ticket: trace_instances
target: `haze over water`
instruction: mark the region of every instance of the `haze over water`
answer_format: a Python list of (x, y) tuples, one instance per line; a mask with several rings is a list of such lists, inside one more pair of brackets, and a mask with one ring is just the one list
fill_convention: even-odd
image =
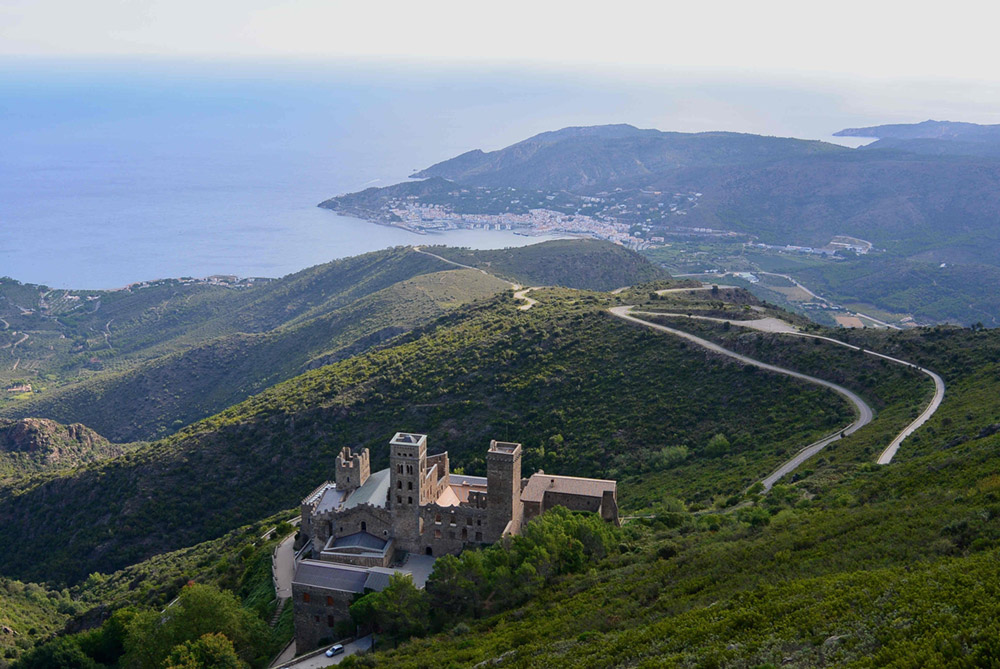
[[(997, 123), (991, 100), (914, 87), (897, 89), (876, 85), (736, 80), (717, 77), (610, 77), (602, 74), (361, 68), (342, 65), (206, 65), (159, 62), (130, 64), (10, 60), (0, 63), (0, 276), (57, 287), (111, 288), (146, 279), (226, 273), (247, 276), (279, 276), (329, 260), (396, 245), (434, 243), (490, 248), (537, 242), (506, 232), (461, 231), (430, 237), (338, 216), (315, 205), (332, 195), (402, 181), (411, 172), (473, 148), (496, 149), (536, 133), (571, 125), (622, 123), (680, 131), (728, 130), (821, 139), (844, 127), (940, 118)], [(949, 108), (929, 100), (977, 100)]]

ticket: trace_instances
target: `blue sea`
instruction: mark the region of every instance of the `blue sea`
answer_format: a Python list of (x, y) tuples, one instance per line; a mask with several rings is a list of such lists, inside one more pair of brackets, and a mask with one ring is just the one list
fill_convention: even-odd
[(800, 83), (608, 76), (599, 79), (585, 73), (447, 70), (308, 63), (75, 62), (10, 59), (0, 62), (0, 276), (65, 288), (112, 288), (147, 279), (218, 274), (276, 277), (333, 259), (396, 245), (432, 242), (489, 249), (539, 241), (499, 231), (459, 231), (428, 237), (340, 216), (315, 206), (332, 195), (402, 181), (413, 171), (474, 148), (493, 150), (543, 131), (571, 125), (626, 122), (645, 127), (689, 131), (721, 129), (820, 138), (845, 126), (921, 119), (907, 110), (870, 106), (858, 113), (847, 91)]

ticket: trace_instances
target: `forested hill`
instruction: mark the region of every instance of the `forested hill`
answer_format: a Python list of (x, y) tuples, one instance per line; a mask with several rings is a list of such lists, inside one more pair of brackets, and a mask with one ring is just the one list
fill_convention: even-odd
[(835, 155), (849, 151), (841, 147), (820, 142), (723, 132), (688, 134), (636, 128), (628, 125), (576, 127), (540, 134), (506, 148), (488, 153), (473, 151), (432, 166), (413, 175), (418, 178), (441, 177), (463, 184), (482, 186), (575, 191), (652, 185), (670, 175), (687, 170), (746, 167), (812, 155)]
[[(96, 570), (111, 571), (156, 554), (219, 536), (234, 527), (294, 506), (303, 495), (330, 476), (337, 452), (344, 446), (372, 448), (374, 468), (386, 465), (388, 440), (396, 430), (429, 433), (432, 449), (449, 450), (453, 465), (474, 474), (485, 471), (485, 449), (491, 438), (512, 438), (525, 444), (524, 469), (621, 478), (621, 504), (640, 508), (663, 502), (658, 487), (669, 481), (670, 495), (704, 502), (740, 491), (775, 467), (784, 454), (849, 421), (850, 407), (828, 392), (788, 378), (754, 373), (607, 315), (606, 306), (628, 297), (548, 288), (533, 294), (540, 302), (524, 312), (508, 293), (455, 310), (386, 347), (296, 377), (148, 447), (66, 475), (28, 479), (0, 491), (0, 543), (20, 549), (0, 553), (0, 573), (21, 579), (75, 582)], [(716, 434), (726, 435), (727, 451), (707, 449)]]
[[(393, 186), (333, 198), (322, 205), (380, 221), (379, 207), (392, 198), (412, 197), (421, 202), (444, 204), (459, 212), (480, 213), (516, 212), (527, 200), (540, 199), (536, 207), (549, 206), (538, 192), (558, 204), (561, 194), (602, 198), (601, 214), (636, 223), (649, 222), (654, 235), (675, 225), (707, 227), (750, 234), (765, 243), (823, 246), (835, 235), (855, 235), (903, 258), (922, 254), (922, 261), (976, 262), (1000, 266), (1000, 231), (995, 224), (995, 212), (1000, 210), (1000, 161), (987, 150), (969, 154), (916, 150), (853, 150), (823, 142), (722, 132), (685, 134), (618, 125), (566, 129), (542, 134), (493, 152), (471, 151), (415, 173), (426, 182)], [(698, 206), (684, 210), (684, 218), (663, 216), (664, 194), (699, 193)], [(578, 203), (572, 208), (554, 207), (562, 213), (593, 213)], [(498, 189), (514, 189), (507, 200), (498, 196)]]
[(653, 264), (642, 256), (621, 246), (596, 240), (580, 239), (576, 240), (555, 240), (524, 247), (490, 250), (482, 250), (442, 247), (427, 247), (429, 251), (459, 263), (480, 268), (493, 274), (507, 278), (527, 286), (559, 286), (589, 290), (606, 291), (622, 287), (670, 278), (667, 272)]
[[(738, 321), (785, 314), (739, 289), (655, 291), (680, 285), (661, 281), (610, 294), (560, 288), (539, 289), (529, 310), (508, 291), (458, 307), (379, 348), (297, 376), (160, 442), (72, 471), (51, 471), (0, 486), (0, 546), (0, 599), (4, 622), (23, 636), (1, 640), (20, 644), (37, 668), (49, 657), (82, 656), (75, 666), (112, 666), (121, 655), (122, 617), (93, 632), (43, 643), (68, 615), (94, 605), (91, 621), (124, 604), (145, 606), (141, 619), (157, 625), (163, 607), (191, 581), (233, 589), (260, 618), (254, 644), (267, 640), (273, 594), (269, 543), (260, 536), (329, 473), (341, 446), (373, 448), (373, 468), (387, 464), (387, 441), (397, 429), (427, 432), (431, 451), (448, 449), (454, 467), (481, 474), (487, 441), (498, 436), (524, 443), (524, 469), (617, 477), (625, 527), (614, 530), (594, 517), (552, 513), (509, 542), (440, 561), (425, 591), (409, 590), (390, 608), (371, 605), (379, 631), (379, 655), (344, 661), (355, 666), (454, 666), (547, 667), (667, 665), (686, 667), (987, 666), (996, 655), (1000, 546), (1000, 330), (947, 327), (833, 332), (791, 317), (799, 326), (932, 369), (943, 376), (948, 390), (936, 414), (905, 442), (890, 466), (874, 464), (883, 447), (918, 414), (931, 395), (930, 381), (912, 368), (825, 341), (745, 329)], [(861, 395), (877, 413), (872, 423), (823, 449), (767, 492), (755, 482), (814, 440), (852, 421), (852, 409), (827, 390), (736, 363), (674, 336), (610, 316), (608, 307), (626, 304), (747, 356), (840, 383)], [(287, 606), (271, 634), (274, 648), (251, 666), (265, 666), (291, 636), (292, 609)], [(79, 585), (59, 593), (9, 578)], [(120, 639), (110, 660), (97, 640)]]
[[(34, 393), (0, 399), (0, 415), (14, 418), (40, 416), (66, 423), (83, 423), (116, 442), (127, 442), (162, 437), (304, 371), (364, 352), (466, 303), (509, 290), (509, 284), (492, 275), (459, 267), (406, 246), (328, 263), (273, 281), (237, 288), (172, 280), (122, 291), (89, 292), (55, 291), (8, 282), (0, 285), (0, 314), (11, 327), (0, 336), (18, 344), (19, 369), (0, 372), (33, 386)], [(606, 289), (667, 277), (665, 273), (640, 256), (616, 245), (588, 240), (568, 240), (487, 253), (482, 256), (484, 267), (527, 285), (559, 285)], [(478, 252), (435, 247), (438, 254), (461, 256), (467, 265)], [(18, 305), (36, 309), (26, 316)]]
[(899, 151), (936, 156), (954, 155), (959, 156), (973, 156), (1000, 159), (1000, 125), (982, 125), (978, 124), (928, 120), (920, 123), (887, 125), (846, 129), (834, 134), (838, 136), (877, 137), (876, 141), (861, 148), (866, 151), (883, 150)]
[(1000, 142), (1000, 125), (986, 125), (964, 122), (927, 120), (919, 123), (901, 124), (892, 124), (855, 128), (849, 128), (836, 132), (833, 136), (872, 137), (882, 139), (899, 139), (903, 140), (922, 139), (936, 139), (952, 141), (986, 141)]

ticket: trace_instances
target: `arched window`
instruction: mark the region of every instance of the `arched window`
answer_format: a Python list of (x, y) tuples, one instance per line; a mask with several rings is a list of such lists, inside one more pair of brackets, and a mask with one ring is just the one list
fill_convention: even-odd
[(431, 546), (427, 546), (425, 552), (425, 554), (429, 556), (433, 556), (433, 550)]
[(366, 522), (364, 521), (362, 521), (360, 525), (361, 529), (363, 532), (367, 531)]

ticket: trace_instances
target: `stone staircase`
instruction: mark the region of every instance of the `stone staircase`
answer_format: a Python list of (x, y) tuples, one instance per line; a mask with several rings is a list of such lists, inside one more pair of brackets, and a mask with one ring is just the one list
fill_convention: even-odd
[(269, 622), (270, 627), (275, 627), (285, 607), (290, 598), (279, 598), (275, 611), (271, 618)]

